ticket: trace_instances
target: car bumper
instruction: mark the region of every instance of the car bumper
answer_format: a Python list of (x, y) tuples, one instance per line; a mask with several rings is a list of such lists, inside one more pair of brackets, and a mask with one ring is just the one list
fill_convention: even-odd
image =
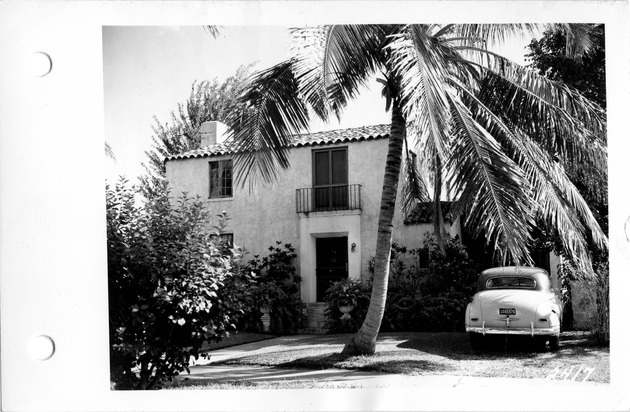
[(466, 332), (471, 333), (477, 333), (485, 335), (489, 334), (492, 335), (525, 335), (536, 336), (540, 335), (547, 336), (559, 336), (560, 332), (560, 328), (559, 326), (547, 328), (535, 328), (532, 323), (529, 328), (490, 328), (483, 325), (480, 327), (466, 326)]

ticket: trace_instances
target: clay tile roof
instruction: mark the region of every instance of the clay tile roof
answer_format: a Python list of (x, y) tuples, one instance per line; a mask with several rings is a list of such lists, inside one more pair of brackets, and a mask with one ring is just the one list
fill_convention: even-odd
[[(386, 125), (366, 126), (355, 128), (333, 130), (308, 134), (294, 135), (292, 144), (289, 147), (299, 147), (319, 145), (381, 139), (389, 137), (390, 125)], [(216, 145), (205, 147), (174, 155), (167, 157), (166, 160), (172, 160), (226, 155), (232, 153), (229, 142), (225, 142)]]

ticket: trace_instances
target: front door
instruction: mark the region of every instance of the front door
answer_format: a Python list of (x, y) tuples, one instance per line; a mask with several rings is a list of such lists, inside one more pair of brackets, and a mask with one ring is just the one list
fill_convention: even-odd
[(326, 291), (332, 283), (348, 278), (348, 237), (332, 237), (330, 238), (316, 238), (316, 302), (322, 302)]

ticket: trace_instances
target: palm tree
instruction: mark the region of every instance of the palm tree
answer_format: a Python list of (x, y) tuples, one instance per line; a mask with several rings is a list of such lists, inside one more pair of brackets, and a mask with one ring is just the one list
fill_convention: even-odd
[[(279, 168), (289, 168), (287, 153), (293, 137), (306, 130), (312, 113), (326, 122), (332, 114), (340, 118), (344, 107), (379, 70), (382, 74), (387, 107), (391, 109), (391, 125), (381, 201), (372, 292), (369, 309), (361, 329), (344, 348), (345, 354), (371, 354), (375, 352), (377, 334), (382, 320), (387, 292), (393, 216), (403, 156), (405, 143), (420, 154), (419, 159), (444, 176), (458, 199), (458, 212), (467, 211), (466, 225), (486, 237), (487, 241), (503, 251), (506, 260), (518, 264), (531, 263), (528, 248), (535, 219), (543, 220), (558, 229), (567, 249), (582, 267), (591, 268), (585, 238), (590, 236), (603, 248), (607, 247), (607, 240), (581, 197), (562, 169), (562, 164), (579, 161), (599, 171), (606, 167), (605, 118), (602, 110), (569, 87), (537, 75), (489, 51), (488, 45), (510, 34), (533, 30), (529, 25), (343, 25), (292, 29), (293, 46), (290, 59), (255, 75), (241, 99), (248, 109), (231, 118), (237, 181), (273, 180)], [(408, 165), (415, 174), (422, 169)]]

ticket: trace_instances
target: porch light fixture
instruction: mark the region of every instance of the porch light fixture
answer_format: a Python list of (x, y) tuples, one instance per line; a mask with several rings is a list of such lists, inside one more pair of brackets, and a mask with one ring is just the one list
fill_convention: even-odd
[(351, 246), (351, 252), (354, 253), (356, 248), (356, 243), (352, 243)]

